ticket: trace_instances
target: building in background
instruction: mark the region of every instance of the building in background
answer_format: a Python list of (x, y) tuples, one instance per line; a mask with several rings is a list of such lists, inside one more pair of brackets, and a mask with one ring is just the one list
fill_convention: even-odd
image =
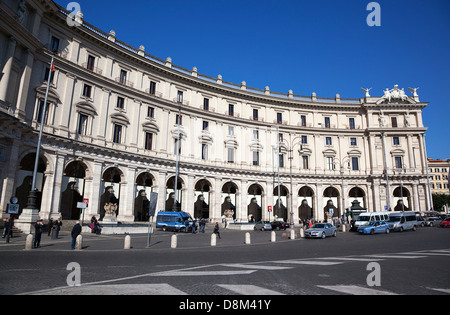
[[(425, 134), (421, 111), (429, 104), (420, 101), (416, 90), (410, 89), (410, 96), (398, 86), (379, 92), (379, 97), (371, 96), (367, 89), (363, 98), (345, 99), (338, 94), (332, 98), (296, 95), (292, 90), (283, 93), (271, 91), (269, 87), (258, 89), (225, 81), (222, 76), (212, 77), (175, 65), (170, 58), (163, 60), (148, 54), (143, 46), (135, 48), (119, 40), (113, 30), (107, 33), (77, 17), (77, 23), (68, 23), (69, 12), (49, 0), (9, 0), (0, 2), (0, 66), (3, 74), (0, 79), (0, 208), (4, 218), (10, 197), (17, 196), (22, 211), (26, 205), (35, 158), (40, 123), (45, 124), (37, 178), (40, 214), (43, 219), (60, 216), (64, 219), (77, 219), (80, 213), (76, 205), (84, 199), (90, 200), (84, 218), (95, 215), (103, 219), (106, 210), (115, 209), (121, 222), (145, 221), (150, 192), (158, 192), (158, 209), (172, 208), (176, 182), (178, 207), (194, 215), (195, 211), (214, 220), (219, 220), (227, 210), (233, 210), (236, 221), (245, 222), (252, 218), (289, 218), (291, 213), (296, 221), (311, 216), (319, 220), (340, 216), (357, 200), (370, 211), (398, 208), (402, 200), (406, 208), (421, 211), (430, 209), (430, 198), (427, 188)], [(55, 53), (56, 69), (51, 79), (47, 112), (42, 115), (52, 53)], [(175, 182), (175, 160), (177, 144), (180, 148), (180, 177)], [(280, 166), (280, 186), (274, 174)], [(283, 204), (278, 207), (278, 193)]]
[(429, 158), (428, 161), (430, 183), (432, 194), (445, 194), (450, 195), (449, 183), (450, 163), (450, 159), (446, 160), (434, 159)]

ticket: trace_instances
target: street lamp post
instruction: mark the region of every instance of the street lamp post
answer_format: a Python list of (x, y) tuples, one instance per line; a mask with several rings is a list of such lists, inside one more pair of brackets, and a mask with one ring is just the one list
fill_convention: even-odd
[(345, 215), (346, 205), (346, 194), (344, 191), (344, 174), (345, 170), (344, 166), (347, 160), (348, 166), (347, 164), (347, 169), (350, 170), (350, 157), (348, 156), (346, 156), (341, 159), (343, 160), (336, 158), (338, 157), (334, 157), (333, 160), (334, 163), (338, 163), (340, 167), (341, 183), (342, 187), (342, 191), (343, 205), (342, 204), (343, 211), (343, 215)]

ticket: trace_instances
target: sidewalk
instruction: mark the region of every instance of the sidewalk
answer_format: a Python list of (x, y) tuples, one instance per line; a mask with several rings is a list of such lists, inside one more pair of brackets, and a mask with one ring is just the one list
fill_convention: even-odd
[[(174, 233), (156, 230), (151, 236), (151, 241), (149, 250), (153, 249), (162, 250), (179, 250), (192, 249), (211, 248), (211, 241), (212, 229), (207, 228), (205, 233), (176, 233), (178, 245), (176, 249), (171, 249), (171, 238)], [(247, 231), (228, 230), (222, 229), (220, 231), (222, 239), (217, 238), (217, 247), (247, 246), (258, 245), (269, 245), (275, 243), (271, 243), (271, 232), (250, 231), (251, 239), (251, 245), (245, 245), (245, 235)], [(124, 245), (125, 235), (97, 235), (90, 233), (83, 233), (83, 251), (107, 251), (124, 250)], [(65, 231), (61, 231), (58, 239), (54, 240), (43, 234), (41, 241), (41, 247), (31, 251), (71, 251), (71, 237), (70, 232)], [(26, 235), (22, 234), (16, 234), (7, 245), (5, 239), (0, 239), (0, 253), (6, 251), (21, 251), (25, 250)], [(131, 235), (131, 242), (132, 250), (143, 250), (147, 249), (147, 234), (139, 234), (137, 235)], [(277, 243), (292, 241), (290, 240), (282, 240), (283, 231), (276, 231)]]

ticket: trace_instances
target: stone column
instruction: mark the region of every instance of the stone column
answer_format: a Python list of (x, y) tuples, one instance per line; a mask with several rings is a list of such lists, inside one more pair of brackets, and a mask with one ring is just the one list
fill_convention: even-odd
[(10, 37), (8, 41), (5, 58), (5, 64), (2, 71), (3, 75), (0, 82), (0, 101), (6, 102), (7, 95), (10, 81), (13, 62), (16, 45), (16, 40), (12, 37)]
[[(64, 172), (65, 159), (65, 155), (62, 155), (57, 153), (56, 158), (54, 174), (53, 178), (54, 180), (52, 188), (52, 199), (50, 208), (41, 208), (41, 217), (47, 219), (51, 215), (56, 215), (60, 213), (61, 193), (62, 179)], [(46, 213), (47, 209), (50, 209), (50, 213)]]
[(28, 95), (29, 88), (31, 75), (33, 66), (34, 59), (34, 55), (27, 49), (26, 56), (26, 64), (21, 77), (16, 109), (16, 117), (25, 118), (26, 103)]
[(134, 223), (134, 208), (135, 188), (135, 184), (136, 168), (129, 167), (124, 175), (126, 182), (121, 184), (120, 198), (119, 203), (120, 203), (118, 216), (117, 221), (129, 223)]

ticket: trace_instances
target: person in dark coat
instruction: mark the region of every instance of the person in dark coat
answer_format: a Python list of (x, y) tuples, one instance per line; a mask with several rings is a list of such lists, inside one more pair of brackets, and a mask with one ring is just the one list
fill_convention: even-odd
[(72, 236), (72, 240), (71, 249), (73, 250), (75, 249), (75, 245), (77, 237), (81, 234), (82, 229), (79, 221), (76, 221), (76, 223), (72, 230), (71, 235)]
[(213, 233), (217, 235), (219, 238), (220, 240), (221, 238), (219, 230), (219, 224), (220, 223), (216, 222)]
[(33, 248), (40, 248), (40, 244), (42, 233), (44, 226), (43, 222), (44, 221), (40, 220), (36, 222), (34, 228), (35, 226), (35, 235), (33, 244)]

